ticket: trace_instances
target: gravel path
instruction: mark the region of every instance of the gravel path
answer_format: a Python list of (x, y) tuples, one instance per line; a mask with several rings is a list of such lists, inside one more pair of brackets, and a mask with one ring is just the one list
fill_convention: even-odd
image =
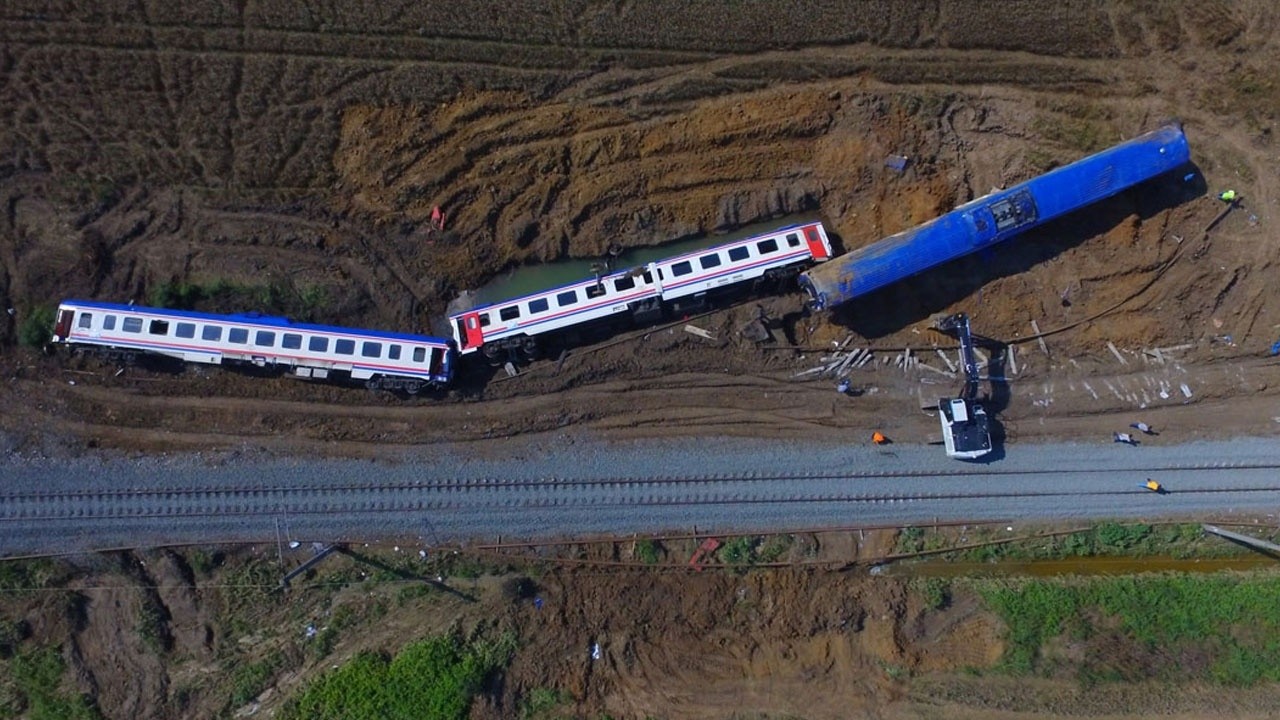
[[(259, 456), (51, 460), (10, 456), (0, 459), (0, 555), (163, 544), (275, 540), (278, 525), (288, 540), (365, 540), (421, 537), (428, 543), (491, 537), (535, 537), (696, 529), (717, 532), (982, 519), (1031, 520), (1239, 513), (1263, 515), (1280, 511), (1280, 448), (1272, 441), (1251, 439), (1160, 447), (1063, 444), (1015, 447), (1010, 456), (982, 465), (947, 460), (939, 447), (776, 444), (744, 440), (599, 443), (562, 436), (545, 443), (486, 443), (486, 460), (470, 456), (479, 446), (448, 448), (435, 454), (384, 462), (280, 459)], [(1160, 497), (1138, 487), (1148, 477), (1156, 477), (1174, 492)]]

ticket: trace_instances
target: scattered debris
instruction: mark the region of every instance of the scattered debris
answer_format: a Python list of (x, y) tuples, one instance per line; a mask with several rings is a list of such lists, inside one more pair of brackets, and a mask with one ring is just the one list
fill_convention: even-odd
[(699, 327), (689, 324), (688, 324), (684, 326), (684, 331), (709, 340), (714, 340), (716, 339), (714, 335), (708, 331)]
[(504, 364), (504, 368), (509, 378), (510, 377), (514, 377), (518, 375), (518, 371), (517, 370), (512, 362), (509, 361)]
[(955, 372), (951, 372), (940, 369), (919, 361), (917, 359), (916, 363), (916, 367), (934, 372), (941, 375), (951, 378), (957, 377)]
[(700, 545), (691, 558), (688, 564), (696, 571), (701, 572), (703, 568), (702, 562), (709, 558), (720, 546), (720, 540), (713, 538), (708, 538)]
[(953, 373), (956, 372), (956, 365), (948, 358), (946, 354), (939, 349), (935, 349), (935, 351), (948, 367), (949, 371)]
[(1036, 321), (1035, 319), (1031, 320), (1031, 325), (1037, 341), (1042, 352), (1047, 356), (1049, 355), (1046, 344)]
[(1188, 385), (1184, 383), (1180, 384), (1180, 389), (1185, 398), (1192, 398), (1192, 391)]
[(1008, 354), (1008, 362), (1011, 373), (1015, 375), (1018, 374), (1018, 369), (1015, 354), (1015, 347), (1012, 345), (1007, 346)]
[(764, 343), (772, 340), (772, 335), (761, 319), (753, 319), (742, 326), (739, 330), (740, 335), (748, 340), (757, 343)]
[(909, 163), (909, 159), (907, 156), (899, 155), (889, 155), (885, 161), (885, 166), (890, 168), (898, 172), (903, 172)]
[(1125, 444), (1132, 446), (1135, 446), (1139, 443), (1128, 433), (1113, 432), (1113, 442)]
[(1127, 365), (1127, 362), (1120, 353), (1112, 341), (1108, 341), (1107, 344), (1108, 347), (1111, 352), (1122, 365)]

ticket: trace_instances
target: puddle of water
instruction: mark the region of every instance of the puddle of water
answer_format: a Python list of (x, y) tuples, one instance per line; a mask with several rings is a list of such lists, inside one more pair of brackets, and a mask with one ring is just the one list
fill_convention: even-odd
[(1095, 557), (1043, 560), (986, 562), (963, 562), (930, 560), (918, 562), (899, 562), (884, 566), (879, 574), (900, 577), (1002, 577), (1021, 576), (1044, 577), (1066, 575), (1125, 575), (1152, 572), (1175, 572), (1208, 573), (1224, 571), (1280, 568), (1280, 560), (1255, 555), (1245, 557), (1188, 559), (1165, 557)]
[[(468, 293), (450, 306), (449, 312), (456, 312), (473, 307), (515, 298), (558, 286), (594, 277), (595, 273), (592, 266), (602, 262), (601, 258), (589, 259), (571, 259), (536, 265), (519, 267)], [(779, 218), (769, 222), (752, 224), (729, 233), (708, 235), (674, 241), (655, 246), (640, 247), (625, 249), (613, 262), (614, 270), (624, 269), (743, 238), (770, 232), (780, 228), (821, 219), (814, 213), (804, 213)]]

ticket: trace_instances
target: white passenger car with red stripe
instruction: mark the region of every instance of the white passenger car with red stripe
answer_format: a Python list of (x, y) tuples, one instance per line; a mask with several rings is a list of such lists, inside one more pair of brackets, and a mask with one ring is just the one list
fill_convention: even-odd
[(234, 362), (265, 366), (285, 366), (299, 377), (324, 379), (337, 372), (372, 388), (398, 389), (415, 392), (426, 384), (447, 384), (453, 375), (453, 341), (435, 337), (290, 322), (284, 318), (253, 314), (221, 315), (67, 299), (59, 305), (52, 342), (107, 350), (121, 356), (142, 353), (171, 357), (187, 362), (215, 364)]
[(660, 317), (664, 310), (680, 311), (701, 306), (709, 294), (744, 288), (744, 283), (789, 276), (817, 262), (831, 258), (831, 246), (821, 222), (809, 222), (726, 243), (638, 267), (504, 301), (476, 307), (448, 316), (460, 354), (466, 355), (482, 349), (492, 356), (504, 349), (521, 349), (531, 356), (537, 349), (537, 337), (576, 328), (613, 317), (630, 317), (642, 322)]

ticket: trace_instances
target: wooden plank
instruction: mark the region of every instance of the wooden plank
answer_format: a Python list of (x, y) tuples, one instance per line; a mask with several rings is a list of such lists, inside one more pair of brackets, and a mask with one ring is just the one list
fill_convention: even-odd
[(1123, 356), (1119, 352), (1113, 342), (1109, 341), (1107, 343), (1108, 348), (1111, 352), (1122, 365), (1127, 365), (1127, 362)]
[(1047, 347), (1040, 330), (1037, 321), (1033, 319), (1031, 321), (1031, 325), (1040, 348), (1047, 357), (1049, 354)]

